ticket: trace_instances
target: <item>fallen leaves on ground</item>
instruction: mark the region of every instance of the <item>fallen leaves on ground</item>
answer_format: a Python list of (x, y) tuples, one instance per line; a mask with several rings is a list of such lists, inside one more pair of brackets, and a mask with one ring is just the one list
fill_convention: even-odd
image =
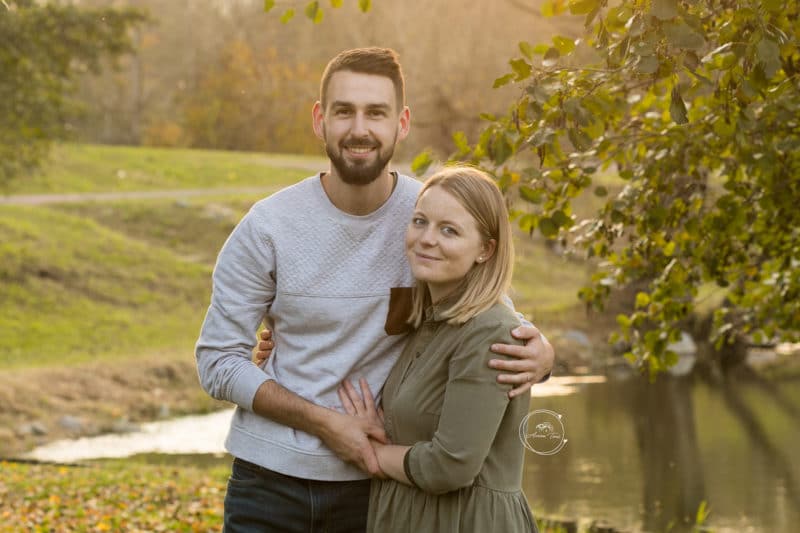
[(112, 531), (147, 532), (193, 532), (220, 531), (222, 524), (222, 509), (227, 472), (219, 469), (207, 470), (191, 467), (176, 467), (129, 463), (116, 463), (71, 467), (0, 462), (0, 533), (25, 531), (36, 532), (65, 531), (76, 532)]

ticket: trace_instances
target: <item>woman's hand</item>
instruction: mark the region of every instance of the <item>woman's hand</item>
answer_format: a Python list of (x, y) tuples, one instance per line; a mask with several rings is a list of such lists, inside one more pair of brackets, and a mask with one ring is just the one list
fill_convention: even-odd
[(275, 343), (271, 340), (272, 334), (271, 330), (265, 327), (259, 334), (259, 338), (261, 339), (258, 344), (258, 350), (255, 355), (255, 363), (260, 367), (270, 356)]
[(376, 407), (373, 396), (367, 382), (364, 378), (360, 378), (359, 383), (361, 390), (361, 396), (356, 390), (354, 386), (348, 381), (344, 382), (337, 392), (345, 410), (349, 415), (364, 419), (371, 423), (383, 426), (383, 414), (382, 410)]

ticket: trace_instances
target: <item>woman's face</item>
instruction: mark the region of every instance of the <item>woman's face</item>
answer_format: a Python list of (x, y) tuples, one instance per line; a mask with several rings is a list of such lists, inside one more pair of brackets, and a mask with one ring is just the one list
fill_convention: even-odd
[(412, 219), (408, 227), (405, 240), (406, 254), (415, 278), (427, 283), (434, 303), (451, 293), (475, 264), (486, 260), (492, 251), (483, 241), (474, 218), (451, 194), (441, 187), (435, 186), (426, 190), (418, 200)]

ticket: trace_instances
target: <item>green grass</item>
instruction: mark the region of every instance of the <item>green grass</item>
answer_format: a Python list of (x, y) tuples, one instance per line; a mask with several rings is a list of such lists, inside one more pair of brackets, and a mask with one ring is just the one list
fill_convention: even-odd
[(300, 166), (323, 169), (327, 167), (326, 159), (319, 157), (201, 150), (74, 144), (67, 143), (54, 146), (49, 159), (39, 172), (11, 183), (6, 193), (15, 194), (132, 191), (262, 186), (271, 187), (292, 184), (314, 172)]
[[(59, 204), (45, 207), (0, 206), (0, 369), (72, 364), (98, 359), (134, 358), (156, 354), (190, 353), (206, 309), (210, 291), (210, 273), (218, 251), (240, 218), (260, 194), (233, 194), (220, 189), (218, 194), (184, 200), (158, 199)], [(517, 242), (517, 259), (513, 298), (519, 310), (533, 317), (538, 326), (571, 321), (580, 305), (575, 294), (588, 275), (582, 263), (564, 261), (548, 251), (541, 240), (521, 236)], [(253, 154), (71, 145), (58, 148), (55, 158), (67, 158), (60, 174), (47, 174), (41, 183), (60, 183), (58, 189), (69, 192), (103, 185), (100, 177), (116, 164), (132, 168), (157, 168), (153, 160), (170, 167), (176, 176), (196, 176), (192, 166), (202, 159), (244, 169), (259, 157)], [(260, 170), (268, 174), (276, 171), (258, 162)], [(86, 179), (64, 178), (80, 171)], [(141, 182), (153, 188), (158, 184)]]
[(0, 209), (0, 363), (4, 368), (72, 363), (129, 353), (138, 353), (191, 346), (208, 302), (210, 270), (209, 265), (188, 261), (164, 247), (149, 246), (147, 242), (119, 233), (86, 218), (39, 207), (6, 207)]
[(516, 260), (511, 295), (517, 309), (534, 319), (538, 325), (543, 318), (546, 322), (561, 322), (568, 316), (573, 316), (583, 309), (577, 295), (578, 291), (589, 279), (589, 267), (585, 264), (558, 256), (550, 252), (540, 239), (530, 238), (522, 234), (516, 236), (515, 244)]

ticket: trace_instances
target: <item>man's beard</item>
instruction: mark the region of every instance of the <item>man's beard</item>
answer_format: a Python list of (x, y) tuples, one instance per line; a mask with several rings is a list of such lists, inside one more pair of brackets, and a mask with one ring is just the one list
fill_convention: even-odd
[[(368, 185), (377, 179), (388, 164), (393, 155), (396, 139), (396, 135), (386, 153), (382, 153), (383, 145), (374, 139), (345, 139), (339, 145), (339, 150), (337, 154), (326, 138), (325, 146), (326, 152), (339, 177), (347, 184), (351, 185), (364, 186)], [(358, 161), (354, 164), (347, 161), (344, 156), (344, 151), (349, 147), (367, 147), (375, 149), (377, 156), (372, 164), (365, 161)]]

